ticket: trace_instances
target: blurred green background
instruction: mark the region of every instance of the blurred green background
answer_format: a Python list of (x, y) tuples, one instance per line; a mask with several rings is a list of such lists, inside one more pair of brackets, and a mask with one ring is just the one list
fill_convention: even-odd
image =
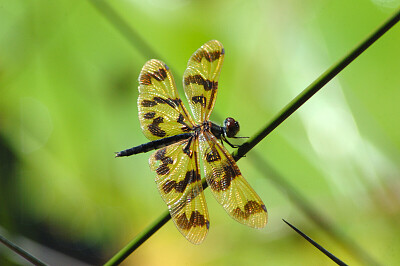
[[(223, 43), (226, 52), (213, 119), (220, 124), (227, 115), (241, 121), (241, 136), (252, 136), (283, 107), (323, 72), (369, 34), (400, 6), (399, 0), (261, 1), (119, 0), (105, 4), (100, 1), (48, 1), (0, 0), (0, 232), (46, 262), (57, 265), (102, 264), (164, 212), (167, 208), (158, 193), (148, 162), (149, 153), (114, 160), (114, 152), (147, 142), (141, 132), (137, 115), (137, 78), (144, 63), (151, 58), (163, 59), (171, 68), (182, 96), (181, 78), (190, 55), (208, 40), (217, 39)], [(269, 224), (262, 230), (250, 229), (232, 220), (216, 202), (209, 191), (205, 190), (211, 221), (210, 231), (203, 244), (196, 247), (183, 238), (170, 221), (125, 261), (126, 265), (326, 265), (330, 261), (282, 222), (283, 217), (349, 264), (376, 263), (392, 265), (400, 261), (400, 165), (400, 25), (396, 26), (386, 34), (238, 163), (244, 175), (266, 204), (269, 211)], [(298, 207), (299, 200), (290, 200), (290, 191), (270, 180), (273, 174), (264, 170), (265, 162), (316, 208), (318, 214), (328, 220), (334, 230), (330, 233), (320, 227)], [(23, 260), (1, 245), (0, 264), (24, 264)], [(121, 21), (125, 21), (157, 54), (142, 51), (149, 48), (140, 44)], [(372, 258), (363, 259), (353, 250), (360, 250)]]

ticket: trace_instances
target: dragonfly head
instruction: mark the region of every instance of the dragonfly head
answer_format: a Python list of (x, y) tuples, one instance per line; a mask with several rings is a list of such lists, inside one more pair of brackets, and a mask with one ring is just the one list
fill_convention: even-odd
[(225, 131), (226, 137), (231, 138), (235, 136), (239, 131), (240, 129), (239, 122), (234, 119), (230, 117), (229, 117), (225, 119), (224, 124)]

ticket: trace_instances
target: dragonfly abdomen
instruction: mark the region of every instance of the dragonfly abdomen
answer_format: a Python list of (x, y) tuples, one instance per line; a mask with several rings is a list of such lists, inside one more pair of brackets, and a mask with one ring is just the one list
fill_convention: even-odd
[(193, 135), (193, 133), (184, 133), (180, 134), (168, 137), (153, 141), (121, 151), (116, 153), (116, 157), (121, 157), (128, 156), (140, 153), (145, 153), (149, 151), (158, 149), (172, 144), (182, 140), (187, 139)]

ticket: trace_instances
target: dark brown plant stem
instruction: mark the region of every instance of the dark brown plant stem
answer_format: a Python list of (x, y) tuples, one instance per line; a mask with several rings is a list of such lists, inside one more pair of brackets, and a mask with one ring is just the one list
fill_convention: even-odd
[(341, 245), (348, 253), (360, 261), (364, 265), (381, 265), (366, 252), (354, 241), (345, 234), (336, 226), (334, 224), (328, 216), (315, 207), (315, 205), (311, 202), (298, 190), (293, 186), (281, 175), (263, 158), (256, 152), (251, 152), (251, 154), (247, 157), (252, 164), (263, 174), (265, 178), (272, 181), (275, 186), (288, 196), (292, 203), (313, 223)]
[(347, 264), (342, 261), (320, 245), (316, 242), (301, 231), (294, 226), (288, 222), (286, 220), (282, 219), (286, 224), (290, 226), (293, 230), (299, 234), (314, 246), (327, 256), (337, 264), (343, 266), (347, 266)]

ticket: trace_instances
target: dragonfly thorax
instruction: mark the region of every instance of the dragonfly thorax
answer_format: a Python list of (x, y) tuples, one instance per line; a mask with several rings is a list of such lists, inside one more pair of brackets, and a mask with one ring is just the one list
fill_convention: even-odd
[(239, 122), (234, 119), (230, 117), (227, 117), (224, 122), (224, 126), (220, 126), (212, 122), (208, 121), (206, 126), (204, 127), (209, 129), (216, 138), (221, 139), (221, 137), (226, 138), (226, 137), (231, 138), (235, 136), (239, 131), (240, 129)]

